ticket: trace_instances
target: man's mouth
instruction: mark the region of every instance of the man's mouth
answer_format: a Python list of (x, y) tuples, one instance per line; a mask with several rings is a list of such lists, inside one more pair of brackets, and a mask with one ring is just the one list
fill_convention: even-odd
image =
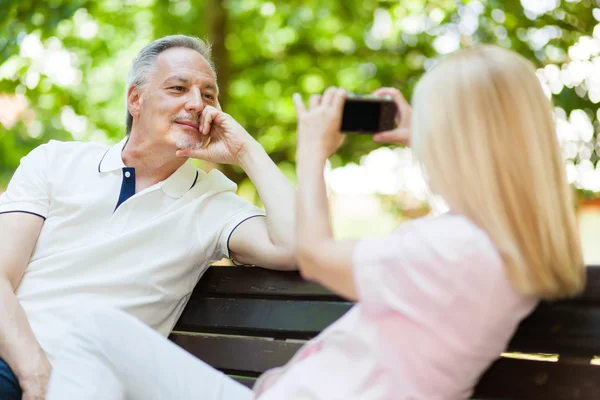
[(198, 130), (199, 125), (197, 121), (187, 120), (177, 120), (176, 123), (188, 126)]

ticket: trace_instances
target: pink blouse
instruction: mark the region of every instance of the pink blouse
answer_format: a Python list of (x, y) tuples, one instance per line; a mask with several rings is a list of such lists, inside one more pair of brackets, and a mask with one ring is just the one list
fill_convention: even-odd
[(509, 283), (499, 254), (487, 234), (464, 216), (446, 214), (438, 217), (427, 217), (404, 223), (389, 237), (363, 240), (357, 245), (353, 258), (354, 277), (357, 288), (359, 302), (341, 318), (303, 346), (286, 366), (268, 371), (259, 378), (254, 387), (255, 398), (262, 400), (300, 399), (353, 400), (412, 399), (425, 400), (469, 398), (480, 376), (506, 347), (520, 321), (530, 313), (537, 304), (537, 299), (524, 297), (516, 292)]

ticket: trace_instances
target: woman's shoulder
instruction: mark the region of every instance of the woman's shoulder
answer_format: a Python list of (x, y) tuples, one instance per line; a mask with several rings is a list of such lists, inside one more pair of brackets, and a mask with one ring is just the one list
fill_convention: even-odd
[(388, 236), (361, 240), (357, 248), (357, 254), (365, 256), (356, 258), (367, 260), (375, 258), (381, 260), (388, 259), (400, 262), (413, 262), (426, 263), (441, 268), (450, 264), (464, 264), (465, 259), (474, 262), (488, 262), (501, 263), (499, 254), (488, 235), (466, 216), (455, 214), (443, 214), (438, 216), (430, 216), (414, 219), (403, 223)]
[(459, 214), (446, 213), (441, 215), (431, 216), (426, 216), (408, 221), (400, 225), (392, 234), (392, 236), (402, 236), (406, 235), (417, 236), (422, 240), (429, 244), (434, 244), (438, 247), (443, 247), (454, 246), (462, 244), (473, 244), (476, 242), (492, 249), (494, 248), (490, 238), (486, 232), (466, 216)]
[(423, 217), (408, 221), (399, 226), (393, 233), (379, 241), (374, 241), (366, 245), (372, 249), (377, 248), (381, 257), (387, 259), (394, 259), (398, 262), (414, 262), (433, 270), (442, 271), (442, 275), (449, 274), (451, 269), (453, 276), (457, 276), (458, 271), (466, 269), (465, 274), (478, 274), (481, 268), (470, 268), (476, 265), (492, 267), (484, 269), (487, 276), (493, 269), (498, 273), (491, 273), (498, 277), (504, 274), (502, 259), (496, 247), (487, 233), (467, 217), (463, 215), (446, 213), (441, 215)]

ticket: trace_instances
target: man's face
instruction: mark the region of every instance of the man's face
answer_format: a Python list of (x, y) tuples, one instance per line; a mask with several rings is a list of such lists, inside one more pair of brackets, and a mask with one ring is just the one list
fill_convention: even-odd
[(201, 144), (201, 137), (198, 129), (200, 116), (205, 106), (209, 105), (220, 109), (217, 96), (218, 92), (215, 75), (206, 59), (197, 52), (186, 48), (173, 48), (160, 53), (156, 60), (154, 72), (149, 74), (146, 86), (140, 89), (139, 104), (139, 112), (136, 118), (134, 113), (134, 125), (136, 121), (147, 138), (155, 142), (161, 142), (172, 148), (188, 148)]

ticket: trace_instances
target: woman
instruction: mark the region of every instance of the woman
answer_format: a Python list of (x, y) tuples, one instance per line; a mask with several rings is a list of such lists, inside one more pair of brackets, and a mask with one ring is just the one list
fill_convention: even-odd
[(332, 237), (323, 173), (324, 162), (341, 144), (340, 124), (345, 95), (344, 90), (329, 88), (322, 97), (312, 96), (307, 109), (295, 95), (298, 120), (297, 260), (302, 274), (359, 304), (315, 339), (307, 343), (285, 367), (266, 372), (251, 391), (183, 351), (132, 318), (117, 311), (99, 311), (81, 320), (55, 363), (47, 399), (317, 399), (468, 399), (479, 377), (502, 352), (521, 320), (531, 312), (540, 299), (555, 299), (578, 294), (584, 286), (585, 272), (572, 203), (555, 131), (551, 105), (542, 90), (530, 63), (515, 53), (497, 47), (483, 46), (460, 51), (446, 58), (424, 76), (414, 91), (414, 112), (396, 89), (380, 89), (375, 94), (392, 96), (399, 106), (398, 129), (373, 136), (380, 142), (410, 142), (433, 193), (442, 196), (450, 210), (446, 215), (418, 219), (403, 224), (386, 238), (338, 242)]

